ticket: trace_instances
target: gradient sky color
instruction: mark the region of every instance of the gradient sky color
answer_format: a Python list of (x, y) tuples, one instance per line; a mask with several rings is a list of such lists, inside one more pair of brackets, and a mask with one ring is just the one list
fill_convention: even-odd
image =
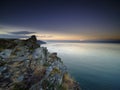
[[(33, 34), (37, 35), (38, 39), (45, 40), (83, 40), (112, 39), (120, 39), (120, 4), (119, 0), (0, 0), (0, 39), (1, 37), (16, 38), (24, 38), (29, 36)], [(13, 32), (15, 33), (10, 33)]]

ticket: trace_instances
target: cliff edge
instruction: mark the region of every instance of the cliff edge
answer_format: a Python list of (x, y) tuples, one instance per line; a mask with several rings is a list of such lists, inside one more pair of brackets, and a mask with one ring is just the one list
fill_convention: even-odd
[(67, 70), (67, 68), (61, 60), (62, 59), (58, 57), (56, 52), (52, 53), (48, 52), (47, 48), (45, 47), (41, 47), (37, 42), (36, 36), (32, 35), (31, 38), (25, 40), (13, 39), (0, 39), (0, 90), (81, 90), (79, 84), (73, 79), (72, 79)]

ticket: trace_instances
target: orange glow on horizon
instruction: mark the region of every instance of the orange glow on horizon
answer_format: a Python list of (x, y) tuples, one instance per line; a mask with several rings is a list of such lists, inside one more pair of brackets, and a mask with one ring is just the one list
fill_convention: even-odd
[[(38, 40), (81, 40), (79, 41), (88, 40), (113, 40), (117, 39), (118, 40), (119, 39), (120, 41), (120, 37), (119, 33), (114, 33), (116, 34), (110, 33), (91, 33), (93, 34), (88, 33), (84, 34), (78, 33), (71, 33), (73, 34), (69, 33), (65, 34), (66, 33), (62, 33), (48, 32), (36, 32), (38, 33), (30, 34), (26, 34), (26, 36), (36, 35)], [(8, 32), (13, 32), (16, 30), (9, 28), (11, 29), (0, 29), (0, 34), (2, 35), (6, 34), (4, 35), (13, 35)]]
[[(49, 34), (49, 36), (47, 37), (38, 37), (42, 35), (37, 34), (37, 39), (42, 40), (82, 40), (80, 41), (85, 40), (96, 40), (107, 39), (105, 40), (110, 39), (120, 39), (120, 36), (112, 36), (110, 35), (106, 37), (107, 36), (102, 36), (102, 37), (98, 35), (94, 36), (88, 35), (72, 35), (71, 33), (71, 35), (57, 34)], [(51, 36), (51, 37), (50, 38), (50, 36)]]

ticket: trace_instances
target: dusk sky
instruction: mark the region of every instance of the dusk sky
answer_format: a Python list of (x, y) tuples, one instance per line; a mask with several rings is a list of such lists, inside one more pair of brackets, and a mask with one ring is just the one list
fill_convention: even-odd
[(25, 38), (31, 35), (36, 35), (38, 39), (45, 40), (87, 40), (114, 39), (120, 39), (120, 1), (118, 0), (0, 0), (0, 38)]

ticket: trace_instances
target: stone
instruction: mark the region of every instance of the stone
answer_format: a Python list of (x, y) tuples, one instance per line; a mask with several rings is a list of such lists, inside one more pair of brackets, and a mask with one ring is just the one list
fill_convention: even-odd
[(34, 35), (32, 36), (28, 39), (24, 41), (25, 45), (29, 47), (31, 49), (35, 49), (40, 47), (40, 46), (37, 42), (36, 36)]
[(11, 54), (12, 50), (10, 49), (6, 49), (0, 53), (0, 57), (4, 58), (8, 58)]
[(13, 42), (18, 39), (0, 39), (0, 51), (4, 50), (5, 49), (12, 49), (17, 45), (16, 42)]
[(50, 73), (53, 69), (50, 65), (46, 70), (46, 77), (48, 77)]
[(8, 72), (3, 74), (5, 79), (8, 78), (10, 78), (11, 74), (11, 73)]
[(33, 54), (33, 58), (36, 59), (44, 57), (43, 56), (43, 48), (38, 48), (34, 50)]
[(23, 81), (24, 77), (24, 75), (20, 75), (17, 79), (19, 83), (20, 82)]
[(55, 52), (51, 54), (50, 55), (51, 58), (56, 58), (57, 57), (57, 53)]
[(59, 85), (61, 85), (62, 81), (62, 76), (60, 74), (56, 74), (54, 75), (56, 82), (55, 83)]
[[(64, 81), (63, 78), (65, 74), (66, 73), (68, 72), (66, 67), (58, 56), (56, 52), (51, 53), (49, 52), (48, 51), (46, 47), (40, 47), (40, 46), (37, 42), (36, 36), (32, 36), (28, 39), (24, 40), (13, 40), (15, 41), (10, 40), (4, 41), (10, 45), (6, 46), (1, 50), (0, 55), (0, 90), (12, 90), (20, 88), (21, 90), (58, 90), (59, 86), (63, 84), (62, 82)], [(78, 85), (77, 83), (70, 87), (73, 87), (74, 85), (75, 89), (69, 89), (72, 90), (81, 90), (76, 88), (80, 87)], [(17, 84), (17, 86), (18, 87), (14, 88), (15, 85), (13, 84)], [(9, 49), (7, 47), (13, 47)], [(1, 44), (1, 40), (0, 42)], [(5, 45), (7, 45), (6, 43)], [(21, 88), (22, 86), (22, 89)]]
[(37, 42), (36, 36), (34, 35), (33, 35), (28, 39), (25, 41), (33, 42)]
[(3, 66), (7, 63), (4, 59), (0, 59), (0, 66)]
[(0, 73), (1, 73), (7, 70), (7, 67), (5, 66), (1, 66), (0, 69)]

